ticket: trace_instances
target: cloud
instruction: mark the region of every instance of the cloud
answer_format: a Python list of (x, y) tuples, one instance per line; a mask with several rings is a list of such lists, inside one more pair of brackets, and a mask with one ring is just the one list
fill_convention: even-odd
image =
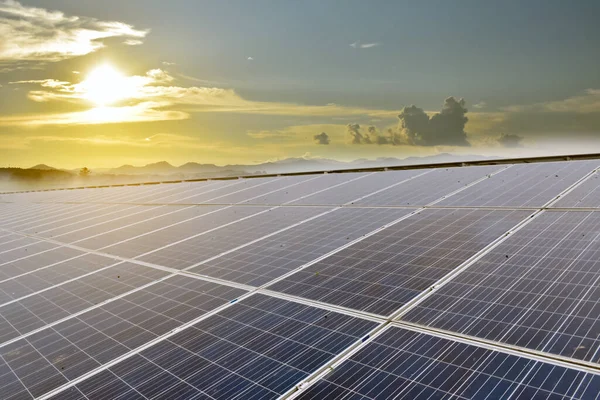
[(174, 62), (163, 61), (162, 64), (166, 66), (173, 66), (177, 64)]
[(372, 48), (374, 47), (381, 46), (381, 43), (376, 42), (370, 43), (361, 43), (358, 41), (351, 44), (350, 43), (350, 47), (364, 49)]
[(321, 145), (329, 145), (330, 143), (330, 139), (327, 133), (325, 132), (320, 132), (322, 133), (313, 136), (314, 141), (318, 144)]
[(444, 145), (455, 146), (469, 146), (466, 135), (465, 128), (468, 119), (465, 115), (467, 112), (464, 99), (457, 100), (453, 97), (449, 97), (445, 101), (441, 111), (431, 117), (420, 108), (413, 105), (409, 107), (405, 107), (398, 116), (399, 120), (399, 132), (406, 142), (411, 145), (432, 146)]
[(375, 126), (368, 126), (367, 132), (363, 132), (359, 124), (347, 124), (347, 132), (352, 144), (371, 144), (399, 146), (399, 145), (422, 146), (469, 146), (464, 129), (467, 122), (465, 103), (463, 99), (457, 100), (453, 97), (449, 97), (445, 101), (441, 111), (430, 116), (422, 109), (413, 105), (404, 108), (398, 116), (399, 124), (397, 129), (390, 128), (383, 132), (378, 131)]
[(347, 124), (347, 132), (349, 135), (352, 144), (358, 145), (363, 144), (371, 144), (371, 141), (368, 135), (363, 135), (360, 125), (355, 123), (356, 124)]
[(399, 133), (393, 129), (388, 129), (384, 132), (379, 131), (375, 126), (370, 126), (367, 128), (367, 132), (363, 132), (359, 124), (348, 124), (346, 130), (349, 135), (350, 141), (351, 144), (360, 145), (391, 145), (395, 146), (402, 145), (408, 145), (407, 141), (403, 139)]
[(529, 139), (542, 138), (546, 142), (552, 138), (573, 140), (578, 139), (586, 139), (597, 140), (600, 132), (600, 89), (588, 89), (578, 94), (564, 99), (530, 104), (513, 105), (492, 113), (474, 113), (469, 124), (470, 131), (488, 134), (496, 138), (499, 132), (518, 135)]
[(487, 107), (487, 103), (485, 101), (481, 101), (473, 105), (474, 108), (479, 109), (483, 109)]
[(125, 136), (112, 136), (104, 135), (82, 136), (35, 135), (15, 138), (16, 137), (9, 137), (4, 140), (0, 141), (0, 148), (7, 149), (26, 149), (30, 148), (37, 142), (45, 143), (62, 142), (70, 142), (80, 144), (98, 146), (120, 146), (144, 148), (183, 148), (206, 149), (216, 148), (218, 146), (200, 142), (198, 138), (185, 135), (166, 133), (159, 133), (143, 139)]
[[(238, 95), (234, 90), (211, 87), (185, 87), (173, 85), (174, 79), (168, 72), (161, 69), (152, 69), (143, 75), (123, 77), (119, 78), (119, 88), (123, 95), (120, 104), (134, 105), (139, 102), (150, 102), (166, 107), (185, 107), (185, 113), (217, 112), (271, 115), (305, 116), (318, 117), (365, 116), (391, 119), (397, 114), (394, 110), (379, 110), (354, 107), (347, 107), (334, 104), (322, 105), (304, 105), (292, 103), (264, 102), (247, 100)], [(12, 84), (39, 85), (41, 90), (31, 90), (28, 94), (29, 99), (38, 102), (63, 101), (90, 106), (87, 91), (88, 85), (86, 79), (78, 83), (73, 83), (51, 79), (17, 81)], [(0, 125), (4, 120), (0, 119)]]
[(143, 43), (143, 41), (136, 39), (128, 39), (124, 41), (123, 40), (123, 44), (130, 46), (135, 46), (144, 44)]
[(40, 61), (54, 62), (91, 53), (103, 47), (103, 39), (121, 37), (139, 41), (146, 36), (149, 31), (136, 29), (132, 26), (122, 22), (112, 21), (101, 21), (93, 18), (76, 16), (68, 16), (59, 11), (49, 11), (45, 9), (24, 6), (13, 0), (0, 1), (0, 37), (11, 39), (0, 41), (0, 62), (9, 63), (19, 63), (23, 68), (23, 62)]
[(84, 111), (63, 113), (45, 114), (31, 114), (0, 117), (0, 126), (15, 126), (32, 127), (50, 125), (90, 125), (112, 123), (137, 122), (180, 120), (189, 118), (189, 114), (182, 111), (164, 109), (170, 105), (169, 103), (147, 102), (143, 102), (132, 106), (112, 107), (100, 107), (94, 108)]
[(248, 59), (246, 60), (253, 61), (254, 59), (254, 58), (250, 56), (246, 58)]
[(508, 134), (502, 133), (498, 139), (497, 140), (498, 143), (504, 147), (509, 148), (515, 148), (522, 147), (522, 142), (524, 138), (518, 135), (514, 134)]

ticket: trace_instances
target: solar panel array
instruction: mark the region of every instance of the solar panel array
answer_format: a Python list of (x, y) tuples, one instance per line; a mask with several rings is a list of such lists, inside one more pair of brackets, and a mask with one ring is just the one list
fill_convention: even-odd
[(353, 399), (463, 399), (600, 399), (600, 197), (599, 160), (270, 177), (3, 194), (0, 199), (0, 399), (259, 399), (268, 398)]

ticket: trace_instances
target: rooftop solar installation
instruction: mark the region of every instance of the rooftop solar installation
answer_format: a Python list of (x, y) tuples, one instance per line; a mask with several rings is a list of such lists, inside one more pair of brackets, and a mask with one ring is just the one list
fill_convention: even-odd
[(434, 165), (396, 169), (300, 174), (0, 194), (0, 399), (486, 399), (600, 399), (600, 207), (599, 160), (582, 158), (574, 161), (546, 162), (505, 161), (496, 165)]

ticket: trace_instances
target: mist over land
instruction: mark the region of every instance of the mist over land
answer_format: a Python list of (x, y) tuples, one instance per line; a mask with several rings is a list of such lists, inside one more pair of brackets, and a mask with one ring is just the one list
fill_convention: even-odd
[(399, 158), (390, 157), (371, 159), (359, 159), (347, 162), (323, 158), (298, 157), (266, 162), (258, 164), (236, 164), (219, 166), (214, 164), (207, 164), (191, 162), (176, 166), (164, 161), (149, 164), (142, 166), (124, 165), (114, 168), (92, 169), (90, 174), (82, 177), (80, 169), (62, 169), (44, 164), (39, 164), (29, 168), (0, 168), (0, 191), (5, 192), (11, 191), (49, 189), (55, 188), (89, 186), (174, 180), (245, 176), (282, 173), (303, 172), (331, 170), (408, 165), (466, 161), (498, 158), (478, 155), (455, 155), (447, 153), (443, 153), (432, 156)]

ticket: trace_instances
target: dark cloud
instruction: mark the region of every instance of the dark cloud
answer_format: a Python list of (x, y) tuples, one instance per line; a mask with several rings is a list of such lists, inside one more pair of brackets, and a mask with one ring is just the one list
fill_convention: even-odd
[(406, 141), (402, 139), (401, 135), (393, 129), (388, 129), (385, 133), (380, 131), (374, 126), (370, 126), (366, 128), (366, 132), (363, 131), (359, 124), (347, 124), (347, 130), (352, 144), (364, 144), (368, 145), (372, 144), (381, 145), (407, 145)]
[(464, 129), (468, 119), (465, 115), (467, 112), (464, 99), (457, 100), (453, 97), (449, 97), (445, 101), (441, 111), (430, 118), (422, 109), (415, 106), (405, 107), (398, 116), (399, 120), (399, 138), (410, 145), (433, 146), (439, 145), (462, 146), (469, 146)]
[(359, 124), (347, 124), (347, 131), (350, 136), (352, 144), (373, 144), (368, 134), (364, 134), (361, 132), (361, 128)]
[(522, 147), (522, 142), (524, 138), (518, 135), (514, 134), (504, 134), (503, 132), (497, 140), (499, 144), (500, 144), (504, 147), (509, 148), (513, 148)]
[(313, 138), (317, 144), (322, 145), (326, 145), (330, 144), (330, 139), (328, 134), (324, 132), (320, 132), (322, 133), (313, 136)]
[(422, 109), (413, 105), (404, 108), (398, 116), (399, 124), (397, 129), (388, 129), (384, 132), (380, 131), (374, 126), (369, 126), (364, 133), (359, 124), (347, 124), (347, 130), (352, 144), (363, 144), (394, 145), (435, 146), (439, 145), (458, 146), (469, 146), (464, 129), (468, 119), (465, 115), (467, 111), (464, 99), (457, 100), (453, 97), (449, 97), (445, 101), (441, 111), (431, 117)]

